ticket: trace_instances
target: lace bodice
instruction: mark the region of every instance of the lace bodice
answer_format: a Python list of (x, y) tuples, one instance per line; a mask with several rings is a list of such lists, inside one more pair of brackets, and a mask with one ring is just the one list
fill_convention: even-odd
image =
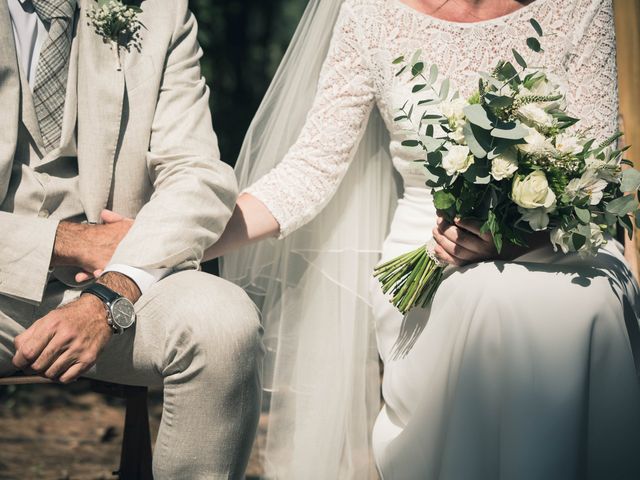
[[(370, 112), (376, 104), (390, 133), (390, 150), (395, 167), (400, 173), (406, 186), (424, 186), (422, 167), (414, 162), (415, 156), (401, 145), (402, 127), (392, 120), (411, 93), (406, 80), (395, 76), (394, 58), (422, 49), (425, 60), (436, 65), (462, 95), (469, 95), (477, 85), (477, 71), (490, 69), (499, 59), (510, 58), (512, 48), (526, 54), (530, 64), (543, 66), (566, 86), (569, 112), (582, 120), (575, 128), (593, 128), (597, 136), (604, 138), (614, 133), (617, 127), (617, 87), (615, 57), (615, 38), (611, 0), (538, 0), (512, 13), (497, 19), (475, 23), (456, 23), (430, 17), (396, 0), (345, 0), (334, 31), (331, 45), (320, 76), (316, 98), (298, 140), (285, 157), (272, 171), (246, 190), (264, 203), (279, 223), (283, 237), (312, 219), (331, 198), (347, 170), (367, 123)], [(533, 32), (529, 21), (533, 16), (544, 30), (543, 45), (544, 51), (538, 54), (528, 51), (524, 42)]]

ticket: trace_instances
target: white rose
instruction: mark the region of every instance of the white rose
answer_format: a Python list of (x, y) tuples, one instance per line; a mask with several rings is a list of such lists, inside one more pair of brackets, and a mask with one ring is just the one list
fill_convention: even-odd
[(495, 180), (501, 180), (511, 178), (518, 169), (517, 153), (514, 149), (510, 148), (500, 155), (492, 160), (491, 169), (491, 174)]
[(454, 146), (449, 147), (448, 153), (444, 157), (442, 161), (442, 166), (448, 175), (452, 176), (458, 173), (465, 173), (474, 161), (474, 157), (470, 155), (470, 151), (467, 146), (455, 145)]
[(517, 176), (514, 180), (512, 188), (512, 198), (515, 203), (521, 207), (527, 209), (533, 209), (543, 207), (546, 209), (553, 209), (555, 206), (556, 196), (549, 186), (547, 179), (543, 171), (538, 170), (531, 173), (523, 179)]
[(518, 109), (518, 113), (527, 121), (545, 127), (549, 127), (553, 126), (553, 117), (549, 114), (542, 108), (535, 104), (527, 104), (522, 106)]
[(581, 152), (583, 148), (583, 145), (580, 138), (567, 134), (562, 133), (556, 136), (556, 149), (562, 153), (567, 154), (571, 154), (575, 155)]
[(532, 154), (536, 153), (540, 154), (547, 153), (551, 153), (555, 151), (554, 147), (551, 143), (548, 138), (543, 135), (534, 128), (523, 125), (526, 130), (528, 130), (528, 134), (524, 138), (526, 144), (519, 144), (518, 147), (523, 152)]
[(450, 101), (441, 103), (440, 108), (442, 113), (449, 121), (450, 125), (454, 128), (461, 126), (461, 122), (465, 119), (464, 111), (464, 107), (467, 106), (467, 102), (459, 97)]

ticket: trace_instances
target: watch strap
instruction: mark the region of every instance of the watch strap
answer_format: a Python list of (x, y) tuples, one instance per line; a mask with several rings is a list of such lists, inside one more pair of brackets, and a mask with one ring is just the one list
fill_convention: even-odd
[(94, 295), (107, 304), (111, 304), (123, 296), (121, 295), (102, 284), (94, 283), (83, 290), (83, 293), (89, 293)]

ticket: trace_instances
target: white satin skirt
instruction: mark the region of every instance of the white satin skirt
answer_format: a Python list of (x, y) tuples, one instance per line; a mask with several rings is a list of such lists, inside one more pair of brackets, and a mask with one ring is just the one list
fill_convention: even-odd
[[(378, 347), (385, 366), (383, 385), (384, 406), (378, 417), (373, 434), (373, 448), (382, 480), (640, 480), (640, 390), (636, 367), (640, 359), (640, 292), (615, 242), (611, 243), (594, 258), (586, 259), (554, 252), (550, 247), (532, 252), (512, 262), (487, 262), (458, 269), (450, 268), (429, 309), (415, 309), (404, 318), (394, 309), (374, 279), (371, 292), (376, 320)], [(425, 189), (408, 189), (399, 204), (382, 257), (387, 259), (416, 247), (430, 238), (436, 212)]]

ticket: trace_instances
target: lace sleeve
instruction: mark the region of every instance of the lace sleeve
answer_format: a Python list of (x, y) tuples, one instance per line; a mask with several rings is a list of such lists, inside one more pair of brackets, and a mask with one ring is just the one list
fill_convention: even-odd
[(338, 17), (328, 54), (321, 71), (315, 99), (298, 139), (281, 162), (267, 174), (245, 190), (265, 204), (280, 225), (280, 238), (284, 237), (309, 221), (318, 214), (334, 194), (348, 167), (365, 129), (368, 118), (374, 103), (374, 87), (362, 54), (362, 48), (358, 41), (356, 20), (350, 9), (349, 2), (345, 2)]
[(580, 18), (576, 18), (575, 34), (568, 67), (569, 75), (569, 110), (581, 120), (578, 125), (579, 129), (593, 129), (592, 134), (597, 138), (607, 138), (618, 130), (618, 96), (615, 33), (612, 0), (584, 0), (579, 6)]

